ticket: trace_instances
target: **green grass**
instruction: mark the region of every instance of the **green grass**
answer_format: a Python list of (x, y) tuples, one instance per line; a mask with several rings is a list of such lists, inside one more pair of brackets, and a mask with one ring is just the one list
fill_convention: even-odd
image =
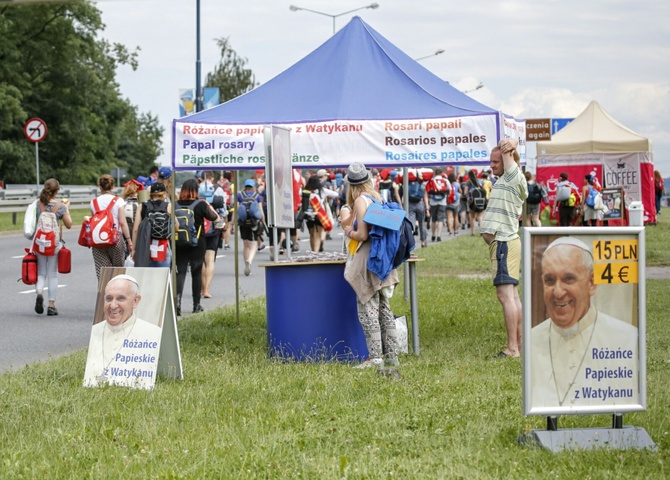
[[(23, 221), (24, 213), (0, 213), (0, 232), (21, 231), (23, 230)], [(79, 225), (82, 223), (84, 215), (90, 215), (90, 210), (86, 209), (80, 209), (76, 210), (72, 210), (71, 215), (73, 222), (73, 229), (75, 225)]]
[[(480, 278), (488, 269), (485, 244), (477, 237), (464, 236), (417, 252), (428, 261), (418, 264), (421, 356), (403, 355), (399, 382), (337, 363), (286, 363), (268, 360), (265, 348), (265, 299), (257, 299), (241, 305), (241, 323), (236, 323), (232, 307), (184, 318), (179, 325), (185, 380), (159, 379), (152, 393), (115, 387), (87, 389), (81, 387), (86, 357), (85, 351), (0, 376), (0, 478), (306, 478), (313, 479), (468, 478), (503, 479), (563, 478), (666, 478), (670, 477), (670, 385), (668, 381), (670, 334), (666, 326), (670, 309), (669, 280), (647, 280), (647, 364), (648, 412), (624, 415), (624, 424), (645, 427), (660, 451), (606, 451), (553, 453), (516, 444), (520, 433), (546, 426), (544, 417), (523, 417), (520, 361), (490, 359), (505, 343), (501, 311), (489, 279)], [(668, 223), (647, 228), (647, 254), (664, 263), (667, 234)], [(610, 426), (608, 415), (561, 416), (560, 428)], [(410, 315), (400, 287), (391, 302), (396, 313)]]

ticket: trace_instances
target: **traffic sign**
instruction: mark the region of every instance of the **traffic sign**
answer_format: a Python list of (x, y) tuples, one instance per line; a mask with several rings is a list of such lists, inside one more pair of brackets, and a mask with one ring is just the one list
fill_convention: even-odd
[(42, 120), (38, 118), (32, 118), (25, 123), (24, 130), (24, 135), (30, 142), (34, 143), (38, 143), (42, 141), (46, 137), (47, 133), (47, 128), (46, 123)]
[(526, 141), (536, 141), (551, 140), (551, 119), (547, 118), (542, 118), (540, 119), (526, 119)]
[(552, 135), (555, 134), (575, 119), (573, 118), (554, 118), (552, 119), (551, 120), (551, 131)]

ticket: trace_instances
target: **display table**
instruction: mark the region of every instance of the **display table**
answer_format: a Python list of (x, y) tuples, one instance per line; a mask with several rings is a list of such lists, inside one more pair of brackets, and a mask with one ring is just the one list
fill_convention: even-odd
[[(260, 265), (265, 268), (266, 282), (267, 334), (269, 356), (303, 361), (324, 361), (333, 360), (355, 362), (364, 360), (369, 356), (362, 328), (358, 320), (355, 293), (344, 278), (345, 260), (315, 260), (271, 263)], [(411, 317), (412, 351), (416, 356), (419, 352), (418, 309), (416, 275), (416, 263), (424, 259), (413, 258), (408, 259)]]

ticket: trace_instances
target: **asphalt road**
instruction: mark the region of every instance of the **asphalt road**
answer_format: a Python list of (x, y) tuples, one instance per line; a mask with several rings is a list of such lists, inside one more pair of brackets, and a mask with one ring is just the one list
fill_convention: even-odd
[[(60, 315), (48, 317), (46, 313), (39, 315), (34, 312), (35, 288), (22, 283), (20, 279), (22, 258), (29, 243), (20, 232), (0, 235), (0, 251), (4, 258), (0, 265), (0, 276), (2, 284), (0, 291), (0, 303), (3, 307), (0, 317), (0, 372), (19, 369), (29, 364), (47, 360), (87, 347), (94, 314), (97, 291), (97, 280), (91, 253), (88, 249), (77, 245), (78, 227), (74, 226), (72, 230), (64, 232), (65, 242), (72, 252), (72, 273), (59, 276), (59, 290), (56, 305)], [(231, 250), (219, 250), (210, 299), (202, 299), (201, 304), (206, 311), (218, 307), (235, 304), (235, 250), (231, 240)], [(270, 262), (269, 247), (257, 253), (251, 276), (243, 276), (242, 244), (240, 240), (239, 245), (239, 301), (265, 295), (265, 271), (257, 265)], [(190, 276), (188, 274), (181, 304), (185, 315), (190, 315), (192, 303)], [(326, 242), (325, 248), (327, 252), (336, 252), (341, 246), (341, 233), (337, 227), (332, 240)], [(308, 239), (305, 231), (301, 236), (300, 248), (302, 253), (308, 249)]]

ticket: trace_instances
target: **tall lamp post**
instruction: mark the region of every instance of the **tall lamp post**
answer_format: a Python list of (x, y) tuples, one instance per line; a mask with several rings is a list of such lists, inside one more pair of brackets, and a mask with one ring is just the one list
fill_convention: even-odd
[(330, 14), (306, 8), (299, 7), (294, 5), (290, 5), (289, 9), (294, 12), (299, 11), (306, 11), (325, 16), (332, 17), (333, 35), (336, 33), (336, 18), (359, 10), (368, 9), (375, 9), (379, 8), (379, 3), (372, 3), (372, 4), (337, 14)]
[(196, 86), (195, 111), (196, 113), (202, 111), (203, 107), (202, 102), (201, 79), (201, 66), (200, 43), (200, 0), (196, 0)]

